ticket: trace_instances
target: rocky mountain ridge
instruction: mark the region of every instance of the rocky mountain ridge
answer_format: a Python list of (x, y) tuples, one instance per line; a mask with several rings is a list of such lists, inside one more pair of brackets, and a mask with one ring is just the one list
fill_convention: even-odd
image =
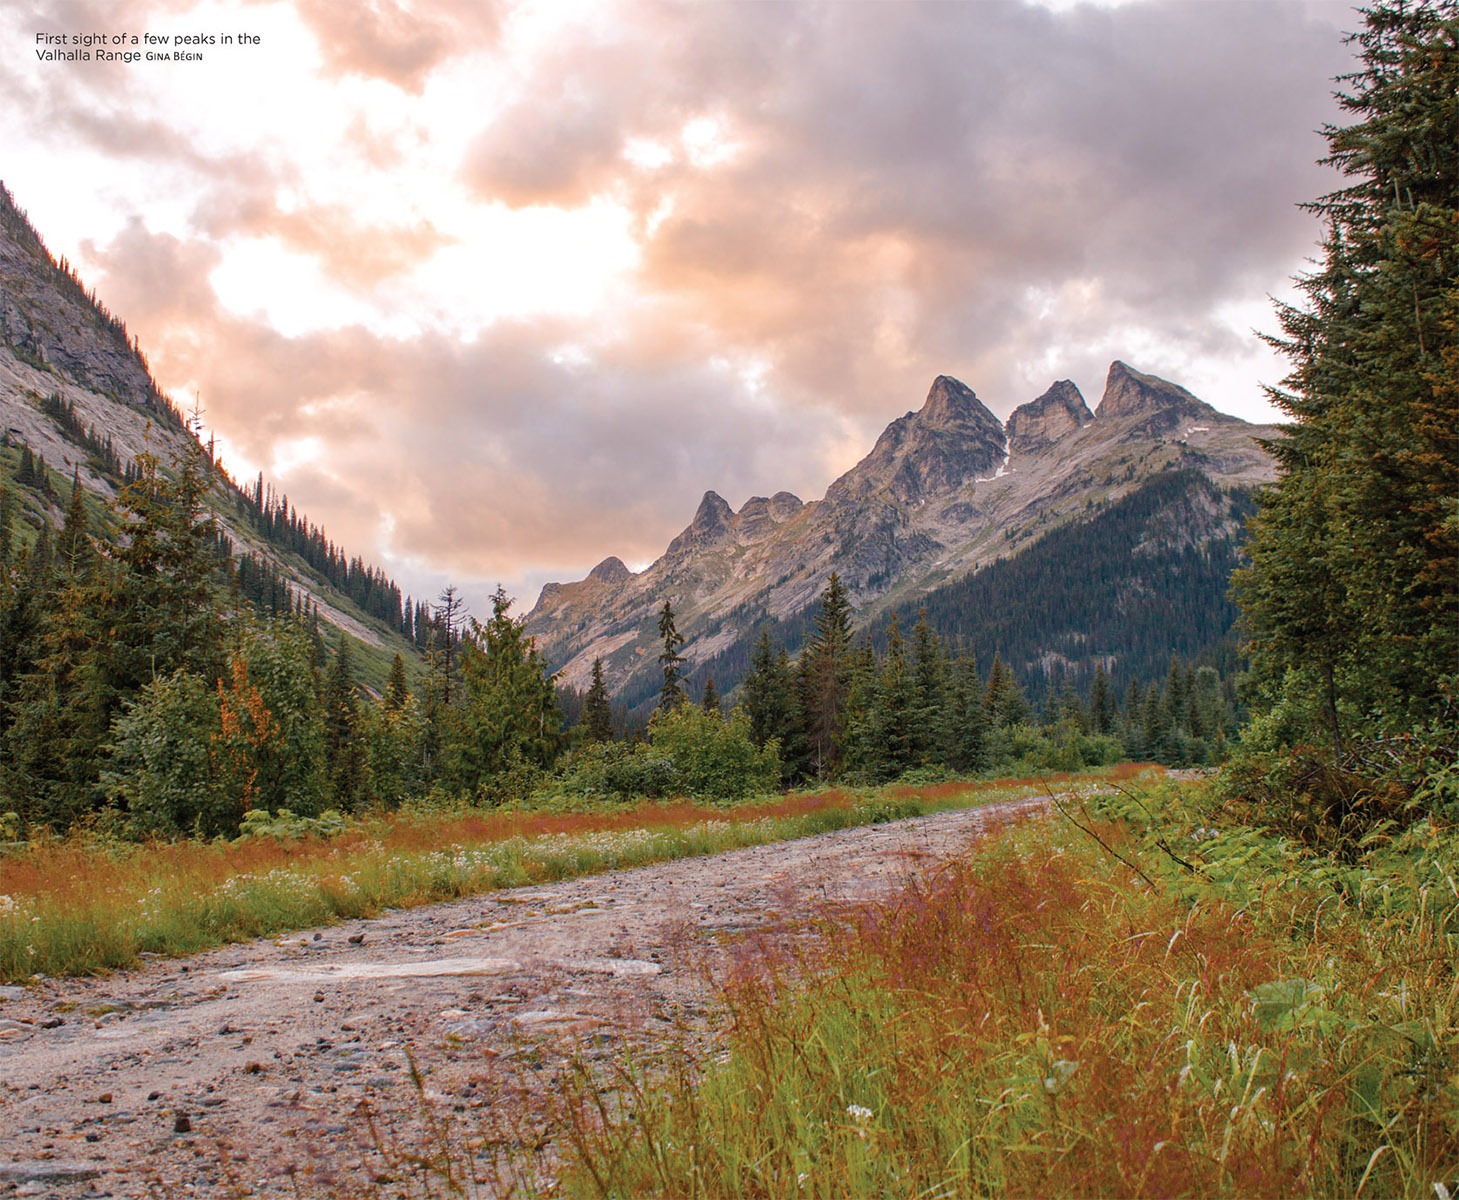
[[(1179, 386), (1116, 361), (1109, 369), (1102, 400), (1092, 412), (1073, 381), (1062, 380), (1000, 421), (964, 383), (945, 375), (936, 377), (922, 407), (890, 422), (866, 457), (829, 486), (823, 499), (806, 503), (787, 492), (749, 499), (737, 513), (714, 491), (706, 492), (691, 522), (658, 560), (637, 575), (610, 557), (577, 583), (547, 584), (528, 616), (528, 630), (569, 685), (584, 686), (595, 658), (602, 658), (609, 684), (630, 697), (650, 687), (657, 671), (656, 613), (666, 598), (674, 604), (690, 667), (711, 662), (748, 638), (759, 623), (788, 620), (814, 604), (832, 570), (840, 574), (863, 621), (1021, 551), (1043, 534), (1107, 506), (1171, 468), (1193, 468), (1224, 489), (1247, 490), (1273, 478), (1273, 462), (1256, 439), (1280, 436), (1274, 427), (1253, 425), (1218, 411)], [(1233, 519), (1212, 512), (1205, 523), (1151, 534), (1194, 542), (1237, 532)]]
[[(57, 262), (6, 188), (0, 183), (0, 468), (7, 465), (22, 445), (43, 458), (51, 470), (68, 480), (74, 475), (85, 489), (104, 502), (115, 498), (117, 487), (75, 429), (93, 432), (125, 464), (144, 452), (156, 456), (163, 470), (198, 440), (178, 411), (156, 385), (138, 342), (129, 336), (123, 322), (106, 310), (63, 260)], [(273, 564), (296, 593), (318, 608), (321, 619), (379, 651), (398, 648), (389, 630), (359, 611), (305, 565), (262, 538), (240, 514), (238, 489), (221, 470), (212, 472), (210, 491), (214, 509), (237, 554), (250, 553)], [(44, 520), (59, 526), (63, 499), (21, 493), (19, 519), (33, 526)], [(47, 400), (53, 396), (72, 413), (74, 429), (47, 412)]]

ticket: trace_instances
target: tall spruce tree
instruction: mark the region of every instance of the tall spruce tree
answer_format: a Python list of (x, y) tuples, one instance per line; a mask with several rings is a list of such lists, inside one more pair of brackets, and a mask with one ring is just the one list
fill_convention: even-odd
[(603, 674), (601, 658), (595, 658), (592, 669), (591, 684), (584, 701), (584, 723), (588, 740), (596, 742), (608, 742), (613, 740), (614, 734), (609, 696)]
[(1338, 753), (1348, 732), (1378, 732), (1432, 719), (1444, 708), (1459, 654), (1459, 418), (1459, 12), (1443, 0), (1389, 0), (1366, 10), (1358, 69), (1341, 79), (1340, 103), (1355, 119), (1348, 125), (1325, 128), (1329, 163), (1348, 178), (1346, 186), (1308, 205), (1329, 227), (1318, 268), (1298, 280), (1306, 304), (1278, 307), (1283, 335), (1272, 340), (1294, 367), (1272, 398), (1292, 420), (1271, 446), (1280, 474), (1250, 525), (1250, 564), (1235, 581), (1254, 666), (1270, 707), (1283, 695), (1310, 694)]
[(658, 705), (659, 711), (671, 711), (683, 703), (686, 698), (684, 690), (682, 665), (685, 660), (678, 652), (678, 647), (683, 644), (685, 638), (676, 630), (674, 613), (670, 600), (666, 599), (658, 619), (658, 630), (663, 648), (659, 658), (663, 676)]
[(822, 594), (813, 637), (801, 655), (799, 686), (803, 718), (813, 769), (819, 776), (833, 773), (840, 761), (844, 711), (849, 685), (849, 659), (851, 648), (850, 602), (838, 574), (833, 571)]

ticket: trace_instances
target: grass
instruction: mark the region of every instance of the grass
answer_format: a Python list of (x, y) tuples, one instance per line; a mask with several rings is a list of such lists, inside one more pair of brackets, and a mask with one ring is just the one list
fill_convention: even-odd
[[(177, 842), (141, 846), (83, 837), (34, 842), (0, 858), (0, 980), (87, 974), (136, 965), (144, 954), (184, 955), (219, 945), (466, 895), (794, 838), (830, 830), (999, 800), (1034, 791), (1044, 781), (1014, 780), (892, 788), (866, 793), (837, 790), (794, 794), (718, 810), (683, 802), (562, 813), (511, 811), (405, 812), (367, 817), (336, 837), (293, 840), (254, 837), (235, 842)], [(1122, 779), (1140, 769), (1129, 765), (1083, 775), (1081, 779)]]
[(564, 1195), (705, 1197), (1262, 1196), (1446, 1197), (1459, 1194), (1459, 906), (1451, 831), (1422, 824), (1341, 877), (1281, 841), (1208, 824), (1216, 818), (1169, 801), (1073, 813), (1080, 826), (1056, 820), (1017, 830), (886, 901), (823, 911), (810, 941), (751, 946), (738, 973), (722, 983), (727, 1029), (718, 1058), (654, 1074), (620, 1062), (610, 1104), (602, 1080), (584, 1069), (554, 1118), (570, 1152)]

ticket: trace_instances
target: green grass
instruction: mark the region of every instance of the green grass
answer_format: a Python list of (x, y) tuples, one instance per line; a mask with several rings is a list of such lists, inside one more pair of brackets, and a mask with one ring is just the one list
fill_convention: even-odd
[(568, 813), (412, 811), (367, 818), (335, 837), (286, 840), (251, 838), (235, 842), (135, 845), (77, 837), (33, 843), (0, 857), (0, 980), (89, 974), (136, 965), (143, 954), (185, 955), (223, 944), (495, 890), (808, 836), (826, 831), (989, 802), (1038, 791), (1036, 783), (994, 781), (863, 792), (802, 793), (715, 810), (679, 802)]
[(553, 1114), (557, 1136), (572, 1147), (564, 1195), (709, 1197), (1242, 1196), (1459, 1196), (1459, 901), (1451, 830), (1423, 823), (1355, 868), (1312, 861), (1291, 845), (1218, 823), (1213, 812), (1170, 798), (1106, 810), (1077, 809), (1076, 821), (1027, 825), (885, 902), (822, 913), (810, 943), (766, 948), (752, 968), (723, 982), (725, 1033), (719, 1057), (664, 1073), (621, 1062), (607, 1103), (602, 1072), (579, 1067), (578, 1086)]

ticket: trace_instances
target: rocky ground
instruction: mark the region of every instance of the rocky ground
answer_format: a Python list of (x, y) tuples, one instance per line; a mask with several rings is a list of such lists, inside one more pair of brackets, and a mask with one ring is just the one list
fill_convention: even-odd
[(553, 1089), (567, 1052), (590, 1070), (632, 1045), (640, 1055), (678, 1046), (683, 1035), (710, 1037), (711, 971), (747, 930), (782, 936), (817, 901), (869, 897), (957, 849), (999, 822), (1040, 812), (1046, 801), (1034, 798), (385, 914), (375, 919), (247, 943), (100, 979), (44, 980), (28, 988), (0, 988), (0, 1194), (90, 1197), (287, 1195), (375, 1189), (383, 1196), (420, 1193), (395, 1155), (373, 1145), (379, 1131), (398, 1146), (420, 1148), (435, 1117), (450, 1121), (454, 1141), (485, 1164), (512, 1139), (532, 1141), (534, 1101)]

